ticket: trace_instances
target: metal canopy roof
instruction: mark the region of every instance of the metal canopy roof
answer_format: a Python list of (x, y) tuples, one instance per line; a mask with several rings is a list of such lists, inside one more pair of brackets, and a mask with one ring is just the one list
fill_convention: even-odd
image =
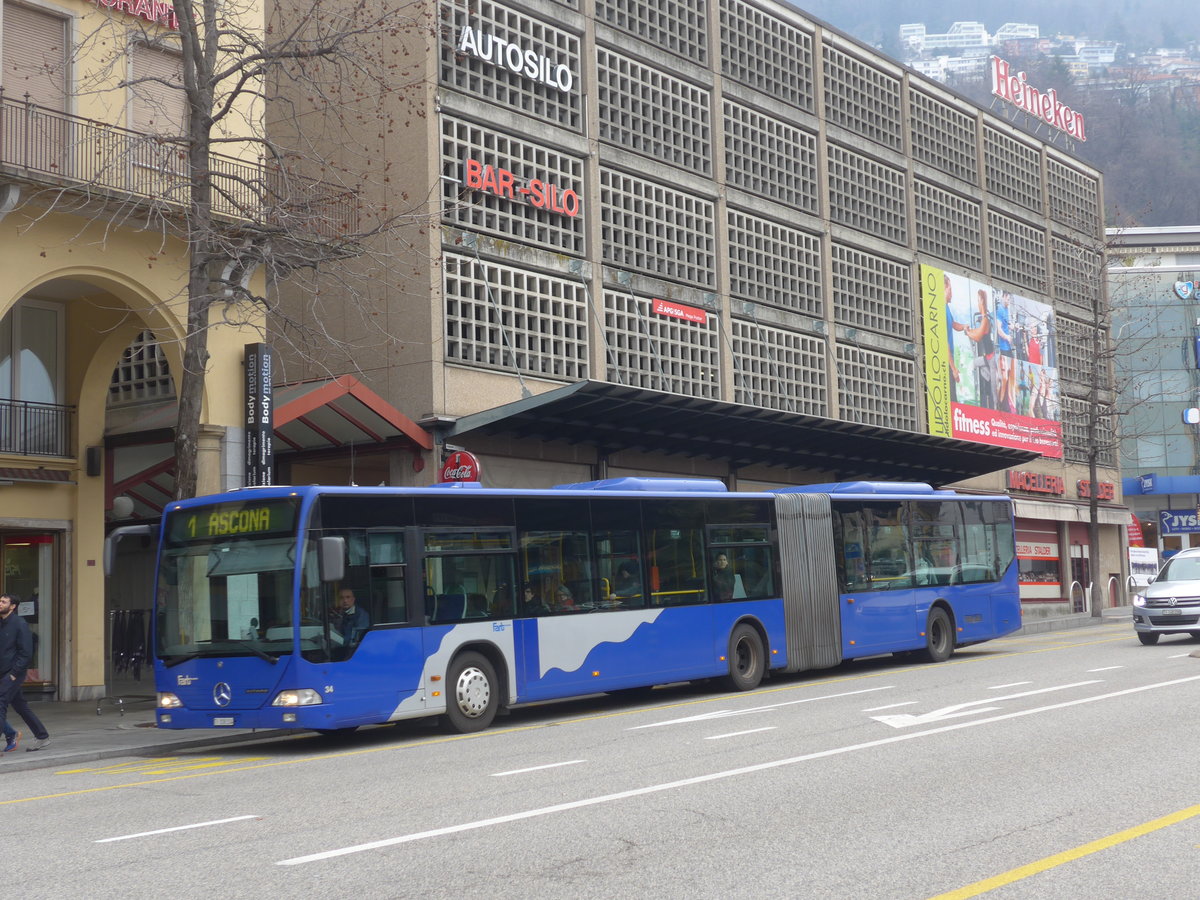
[(352, 376), (343, 375), (333, 378), (275, 386), (273, 390), (274, 418), (274, 448), (277, 453), (281, 452), (343, 447), (349, 445), (400, 443), (416, 449), (431, 450), (434, 444), (431, 435)]
[(446, 434), (458, 438), (472, 434), (509, 435), (592, 445), (608, 452), (625, 449), (729, 460), (733, 466), (760, 464), (832, 471), (836, 480), (866, 479), (916, 481), (944, 484), (1022, 464), (1039, 457), (1038, 453), (921, 434), (595, 381), (584, 381), (458, 419)]
[[(432, 436), (352, 376), (342, 376), (299, 383), (275, 385), (272, 390), (274, 425), (273, 447), (277, 454), (342, 447), (398, 447), (415, 451), (433, 449)], [(175, 491), (175, 468), (172, 446), (177, 416), (175, 403), (159, 405), (134, 421), (106, 432), (114, 461), (108, 497), (124, 495), (134, 501), (134, 519), (157, 518)]]

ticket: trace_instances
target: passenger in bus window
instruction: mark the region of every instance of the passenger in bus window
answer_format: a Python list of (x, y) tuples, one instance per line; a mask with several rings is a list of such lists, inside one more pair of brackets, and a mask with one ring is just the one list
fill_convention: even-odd
[(522, 597), (520, 614), (524, 616), (537, 616), (547, 614), (549, 610), (539, 595), (535, 583), (526, 581), (522, 586)]
[(343, 588), (339, 591), (338, 603), (334, 611), (334, 624), (344, 644), (348, 646), (360, 640), (363, 634), (370, 626), (369, 616), (366, 610), (357, 605), (354, 591), (349, 588)]
[(637, 574), (635, 565), (628, 560), (620, 564), (617, 570), (617, 574), (613, 584), (612, 594), (615, 599), (641, 600), (642, 591), (640, 579)]
[(513, 598), (511, 585), (507, 582), (502, 582), (493, 593), (488, 613), (493, 617), (506, 618), (513, 616)]
[(574, 612), (579, 608), (571, 591), (565, 584), (561, 584), (555, 589), (553, 604), (553, 611), (558, 612)]
[(724, 601), (733, 599), (735, 580), (734, 573), (729, 563), (728, 555), (724, 552), (718, 552), (715, 557), (713, 566), (712, 579), (714, 596), (717, 600)]

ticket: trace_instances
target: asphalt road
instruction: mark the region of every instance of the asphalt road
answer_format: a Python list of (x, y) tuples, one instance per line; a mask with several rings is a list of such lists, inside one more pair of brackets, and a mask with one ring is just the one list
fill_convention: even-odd
[(1192, 896), (1200, 851), (1200, 810), (1193, 748), (1200, 746), (1200, 660), (1187, 655), (1200, 644), (1182, 636), (1143, 648), (1126, 624), (1015, 637), (965, 650), (940, 666), (881, 659), (771, 681), (754, 693), (730, 694), (695, 685), (660, 689), (641, 699), (602, 696), (519, 711), (478, 736), (446, 736), (421, 723), (374, 728), (337, 743), (307, 736), (189, 752), (11, 774), (0, 787), (0, 812), (6, 827), (5, 893), (14, 897), (289, 897), (318, 890), (323, 897), (854, 898), (1179, 898)]

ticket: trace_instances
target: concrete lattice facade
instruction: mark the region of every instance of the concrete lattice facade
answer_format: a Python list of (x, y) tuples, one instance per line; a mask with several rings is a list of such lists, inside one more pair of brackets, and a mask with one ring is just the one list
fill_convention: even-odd
[[(1069, 154), (785, 4), (727, 0), (633, 4), (616, 0), (488, 2), (432, 6), (441, 28), (424, 47), (430, 79), (419, 114), (373, 149), (405, 164), (380, 190), (397, 197), (428, 197), (429, 234), (384, 279), (376, 301), (401, 349), (364, 347), (343, 360), (411, 418), (439, 424), (585, 379), (915, 432), (928, 431), (918, 267), (935, 266), (1051, 305), (1055, 310), (1066, 444), (1063, 460), (1041, 460), (1028, 468), (1061, 475), (1069, 486), (1086, 477), (1076, 413), (1087, 391), (1086, 366), (1092, 326), (1089, 291), (1097, 289), (1103, 239), (1101, 175)], [(491, 437), (471, 442), (492, 483), (524, 487), (629, 472), (714, 474), (742, 487), (820, 480), (837, 474), (835, 463), (821, 471), (730, 464), (681, 452), (668, 458), (624, 449)], [(1119, 510), (1105, 511), (1103, 573), (1121, 576)], [(1067, 544), (1066, 522), (1082, 522), (1079, 501), (1059, 503), (1058, 543)], [(431, 477), (392, 463), (392, 482), (424, 483)], [(354, 317), (351, 301), (331, 306), (326, 328)], [(656, 313), (661, 300), (702, 312), (690, 318)], [(967, 488), (1005, 490), (1002, 474), (971, 480)]]

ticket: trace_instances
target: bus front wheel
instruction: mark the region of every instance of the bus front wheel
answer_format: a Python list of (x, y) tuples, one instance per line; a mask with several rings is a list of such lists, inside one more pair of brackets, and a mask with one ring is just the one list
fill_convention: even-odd
[(494, 668), (488, 659), (479, 653), (469, 652), (459, 656), (448, 670), (446, 684), (448, 692), (446, 717), (451, 731), (458, 733), (469, 733), (486, 729), (495, 717), (499, 701), (496, 675)]
[(945, 610), (939, 607), (934, 607), (929, 614), (926, 630), (926, 644), (925, 657), (931, 662), (942, 662), (948, 659), (954, 651), (955, 639), (952, 625), (949, 616)]
[(756, 629), (744, 623), (737, 626), (730, 635), (728, 658), (729, 672), (725, 679), (726, 686), (733, 690), (742, 691), (752, 690), (761, 683), (765, 669), (765, 654), (762, 640)]

